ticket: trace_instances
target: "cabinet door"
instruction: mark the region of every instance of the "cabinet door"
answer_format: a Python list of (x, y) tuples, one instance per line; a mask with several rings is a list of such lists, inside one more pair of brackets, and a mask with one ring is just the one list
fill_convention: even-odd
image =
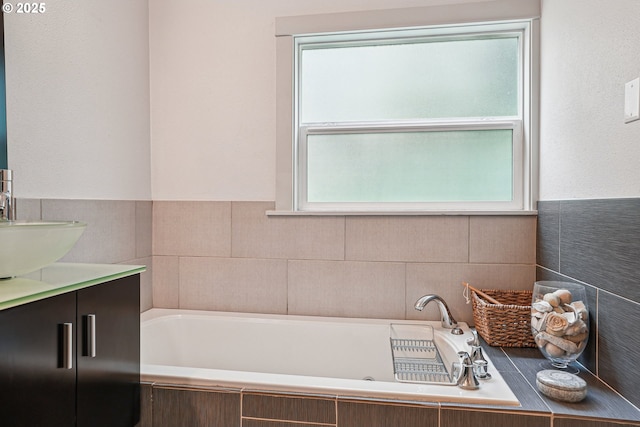
[(78, 291), (78, 326), (77, 419), (78, 427), (131, 427), (139, 421), (140, 389), (139, 382), (140, 338), (139, 275), (124, 278)]
[[(72, 335), (67, 335), (75, 328), (76, 308), (76, 293), (70, 293), (0, 311), (0, 424), (4, 427), (32, 427), (36, 426), (71, 427), (75, 426), (75, 383), (76, 379), (75, 362), (75, 353), (76, 345)], [(65, 333), (68, 339), (72, 339), (70, 353), (72, 366), (63, 366), (65, 357)]]

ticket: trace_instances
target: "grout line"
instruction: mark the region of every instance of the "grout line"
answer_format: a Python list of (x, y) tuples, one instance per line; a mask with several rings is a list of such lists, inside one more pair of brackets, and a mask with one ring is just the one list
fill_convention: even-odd
[(177, 260), (177, 286), (176, 284), (177, 291), (176, 302), (178, 309), (182, 309), (181, 305), (180, 300), (182, 278), (181, 277), (181, 264), (182, 264), (181, 260), (182, 256), (176, 256)]
[(344, 222), (343, 227), (343, 256), (342, 260), (345, 261), (347, 260), (347, 220), (346, 216), (342, 218)]
[(600, 345), (599, 340), (599, 328), (600, 306), (600, 288), (596, 287), (596, 299), (595, 316), (594, 323), (595, 329), (594, 333), (595, 339), (595, 376), (600, 378), (599, 367), (600, 362), (599, 361), (599, 349)]
[(506, 358), (508, 359), (511, 364), (521, 376), (523, 379), (533, 391), (540, 399), (551, 415), (553, 415), (553, 411), (551, 407), (547, 403), (544, 399), (542, 399), (539, 392), (527, 378), (517, 365), (505, 351), (502, 347), (501, 350)]
[(229, 258), (233, 258), (233, 217), (234, 203), (235, 202), (231, 201), (229, 202), (230, 206), (230, 210), (229, 225), (230, 229), (229, 240)]
[(244, 423), (243, 411), (243, 407), (244, 401), (243, 402), (244, 394), (244, 389), (241, 389), (240, 392), (240, 427), (242, 427)]
[(407, 271), (408, 269), (408, 264), (406, 261), (404, 264), (404, 300), (403, 298), (404, 304), (404, 319), (408, 321), (408, 312), (407, 297), (408, 291), (407, 293), (408, 279)]
[(324, 423), (304, 421), (291, 420), (270, 418), (263, 418), (246, 416), (241, 416), (241, 421), (248, 420), (257, 420), (269, 422), (269, 423), (274, 422), (280, 422), (288, 424), (298, 424), (306, 426), (327, 426), (334, 427), (337, 425), (333, 423)]
[(289, 276), (291, 260), (290, 259), (286, 259), (286, 270), (285, 274), (286, 276), (285, 280), (286, 294), (286, 315), (290, 314), (289, 297)]
[(467, 258), (466, 263), (470, 265), (471, 240), (471, 223), (470, 225), (471, 216), (467, 216)]
[(562, 203), (559, 203), (558, 208), (558, 272), (562, 271), (561, 270), (561, 243), (562, 221)]

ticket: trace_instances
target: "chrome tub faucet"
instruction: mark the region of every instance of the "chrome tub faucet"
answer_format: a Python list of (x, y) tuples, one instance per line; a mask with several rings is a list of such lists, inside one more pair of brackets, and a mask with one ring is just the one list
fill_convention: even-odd
[(419, 311), (422, 311), (431, 301), (435, 301), (440, 311), (441, 317), (441, 321), (442, 327), (447, 329), (451, 329), (451, 333), (457, 335), (462, 335), (464, 332), (458, 326), (457, 322), (453, 317), (446, 303), (439, 295), (430, 294), (422, 297), (416, 301), (414, 308)]
[(457, 353), (460, 361), (459, 366), (460, 370), (456, 380), (458, 387), (469, 390), (474, 390), (479, 388), (479, 382), (475, 372), (474, 365), (469, 354), (465, 351), (461, 351)]
[(0, 221), (4, 221), (15, 220), (15, 200), (12, 191), (12, 171), (7, 169), (0, 169)]

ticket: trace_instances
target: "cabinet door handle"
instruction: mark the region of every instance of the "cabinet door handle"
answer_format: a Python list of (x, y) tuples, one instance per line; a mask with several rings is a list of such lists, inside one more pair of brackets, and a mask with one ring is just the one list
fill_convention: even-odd
[(96, 314), (89, 314), (85, 316), (85, 344), (84, 355), (92, 358), (96, 358)]
[(62, 360), (62, 368), (67, 369), (73, 369), (73, 323), (62, 323), (63, 333), (63, 337)]

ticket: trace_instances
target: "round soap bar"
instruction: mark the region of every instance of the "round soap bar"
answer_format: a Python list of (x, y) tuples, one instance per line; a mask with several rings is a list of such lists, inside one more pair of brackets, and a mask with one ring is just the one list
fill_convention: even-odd
[(541, 393), (549, 397), (560, 401), (569, 402), (578, 402), (584, 399), (587, 394), (587, 384), (583, 379), (573, 374), (556, 370), (544, 370), (537, 373), (536, 378), (536, 384)]

